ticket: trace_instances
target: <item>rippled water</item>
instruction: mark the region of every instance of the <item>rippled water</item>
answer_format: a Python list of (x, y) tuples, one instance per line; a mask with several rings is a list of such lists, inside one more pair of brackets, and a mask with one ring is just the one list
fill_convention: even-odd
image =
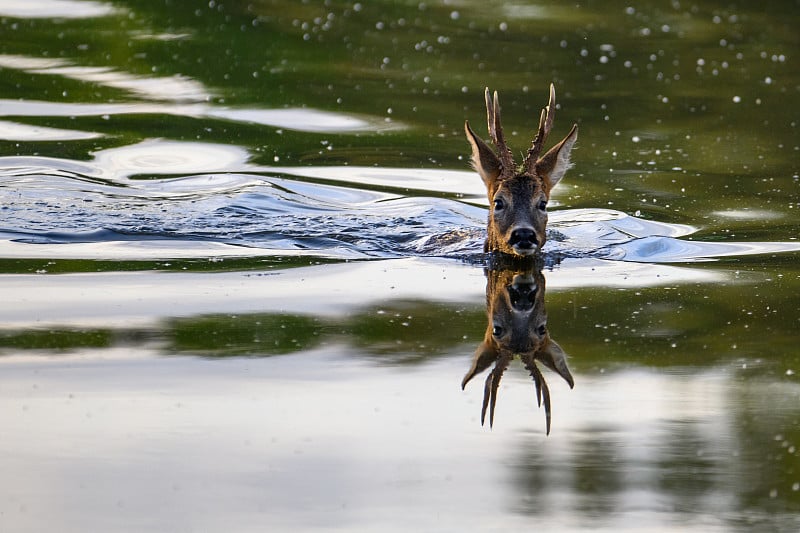
[[(800, 318), (798, 121), (797, 2), (711, 4), (586, 2), (575, 5), (463, 2), (210, 2), (194, 5), (156, 1), (0, 0), (0, 366), (0, 529), (12, 531), (214, 531), (313, 530), (378, 531), (527, 530), (533, 524), (550, 531), (795, 531), (800, 523), (800, 356), (796, 338)], [(553, 140), (577, 121), (581, 131), (571, 170), (552, 196), (542, 279), (525, 272), (511, 282), (493, 282), (482, 252), (488, 204), (480, 178), (470, 170), (462, 123), (482, 124), (484, 86), (500, 91), (505, 127), (514, 151), (527, 148), (550, 81), (559, 95)], [(549, 436), (529, 365), (515, 359), (499, 377), (491, 429), (481, 424), (487, 370), (461, 390), (461, 380), (499, 325), (496, 298), (507, 289), (514, 308), (565, 352), (573, 389), (537, 354), (553, 405)]]
[[(225, 252), (232, 255), (266, 255), (304, 253), (335, 258), (399, 257), (413, 255), (479, 258), (485, 233), (486, 216), (479, 181), (470, 172), (353, 167), (273, 168), (250, 164), (247, 152), (239, 148), (203, 143), (150, 140), (138, 144), (94, 153), (92, 163), (41, 157), (7, 157), (2, 160), (0, 183), (7, 192), (3, 203), (5, 246), (10, 254), (42, 255), (34, 248), (22, 253), (16, 244), (63, 244), (63, 250), (48, 248), (46, 253), (61, 257), (72, 257), (69, 244), (90, 242), (143, 241), (157, 241), (159, 246), (175, 246), (174, 256), (194, 255), (194, 241), (206, 241), (246, 248)], [(693, 234), (694, 227), (650, 221), (605, 209), (557, 210), (551, 215), (548, 254), (555, 257), (591, 257), (648, 262), (681, 262), (724, 256), (800, 250), (797, 242), (704, 243), (677, 239)]]

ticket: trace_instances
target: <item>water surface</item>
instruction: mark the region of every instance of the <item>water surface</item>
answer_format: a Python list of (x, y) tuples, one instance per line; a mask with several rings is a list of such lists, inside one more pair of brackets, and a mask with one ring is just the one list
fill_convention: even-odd
[[(0, 2), (0, 422), (0, 525), (11, 531), (61, 531), (524, 530), (533, 522), (548, 530), (794, 531), (800, 526), (800, 358), (796, 334), (800, 318), (798, 118), (797, 1), (773, 2), (768, 11), (743, 3), (584, 2), (579, 4), (450, 2), (120, 2), (39, 0)], [(519, 360), (511, 363), (500, 384), (493, 427), (480, 426), (484, 374), (461, 391), (460, 383), (487, 328), (483, 246), (487, 201), (479, 177), (469, 169), (463, 121), (482, 126), (484, 86), (500, 91), (505, 128), (514, 151), (527, 149), (551, 80), (559, 97), (552, 142), (580, 124), (574, 167), (553, 194), (545, 259), (547, 331), (567, 353), (575, 389), (546, 369), (554, 413), (549, 437), (530, 375)]]

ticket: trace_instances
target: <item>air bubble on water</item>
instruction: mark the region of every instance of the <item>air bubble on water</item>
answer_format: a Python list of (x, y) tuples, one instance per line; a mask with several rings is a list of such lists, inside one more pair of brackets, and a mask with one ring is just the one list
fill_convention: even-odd
[(741, 101), (741, 97), (737, 95), (734, 95), (732, 99), (733, 103), (740, 103)]
[(460, 13), (457, 11), (452, 11), (450, 14), (451, 21), (452, 20), (458, 20), (460, 17)]
[(635, 143), (639, 143), (641, 140), (642, 139), (638, 136), (633, 136), (631, 139), (631, 141)]

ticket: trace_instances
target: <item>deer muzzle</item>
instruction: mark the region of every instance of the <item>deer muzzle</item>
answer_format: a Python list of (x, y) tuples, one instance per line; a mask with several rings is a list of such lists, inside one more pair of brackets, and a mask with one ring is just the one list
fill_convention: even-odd
[(517, 255), (524, 256), (532, 255), (538, 252), (542, 244), (532, 228), (517, 228), (512, 231), (508, 241), (509, 245)]

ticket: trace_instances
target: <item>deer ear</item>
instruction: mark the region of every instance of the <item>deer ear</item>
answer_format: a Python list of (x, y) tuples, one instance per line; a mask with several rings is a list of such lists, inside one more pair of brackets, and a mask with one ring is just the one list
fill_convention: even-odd
[(537, 175), (541, 176), (547, 183), (549, 191), (558, 184), (570, 167), (570, 153), (577, 138), (578, 128), (576, 123), (570, 132), (562, 141), (552, 148), (542, 157), (536, 162), (536, 169)]
[(548, 339), (544, 347), (536, 354), (536, 358), (538, 359), (549, 368), (557, 373), (569, 384), (570, 388), (574, 388), (574, 380), (567, 365), (565, 352), (553, 339)]
[(478, 347), (473, 357), (472, 365), (462, 381), (462, 391), (468, 382), (477, 374), (482, 372), (498, 359), (498, 350), (493, 342), (484, 340)]
[(483, 140), (479, 138), (471, 128), (467, 120), (465, 122), (465, 130), (467, 138), (472, 148), (472, 167), (479, 173), (487, 188), (497, 179), (501, 172), (502, 166), (499, 159), (489, 146)]

